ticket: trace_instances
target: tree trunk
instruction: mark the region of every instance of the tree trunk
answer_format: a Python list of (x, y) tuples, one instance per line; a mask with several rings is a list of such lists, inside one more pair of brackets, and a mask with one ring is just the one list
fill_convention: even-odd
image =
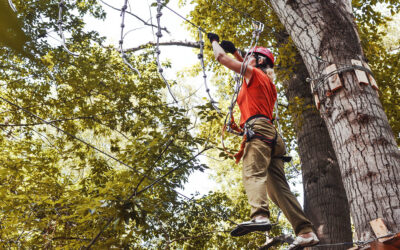
[[(297, 118), (295, 115), (295, 128), (298, 140), (298, 145), (301, 162), (303, 178), (304, 196), (304, 209), (307, 216), (314, 225), (321, 244), (326, 244), (352, 241), (352, 235), (350, 219), (350, 211), (341, 178), (338, 164), (326, 126), (313, 104), (313, 97), (310, 91), (304, 87), (308, 74), (304, 64), (301, 58), (298, 58), (299, 65), (296, 65), (294, 74), (288, 82), (287, 91), (287, 95), (290, 105), (296, 105), (296, 96), (300, 99), (303, 110)], [(350, 246), (335, 246), (324, 248), (330, 250), (348, 249)]]
[[(357, 235), (359, 240), (369, 240), (375, 236), (368, 222), (377, 218), (383, 218), (389, 230), (393, 232), (400, 232), (400, 178), (398, 174), (400, 170), (400, 154), (386, 116), (375, 90), (369, 85), (360, 84), (357, 79), (354, 70), (341, 72), (340, 79), (344, 87), (332, 95), (326, 81), (319, 85), (317, 92), (321, 102), (320, 113), (327, 126), (334, 150), (337, 157), (345, 190), (349, 201), (350, 209)], [(300, 53), (310, 75), (314, 79), (321, 77), (324, 69), (333, 62), (339, 68), (343, 68), (347, 65), (352, 65), (351, 59), (365, 60), (362, 51), (352, 12), (351, 2), (347, 0), (330, 1), (304, 0), (275, 0), (270, 3), (289, 33)]]

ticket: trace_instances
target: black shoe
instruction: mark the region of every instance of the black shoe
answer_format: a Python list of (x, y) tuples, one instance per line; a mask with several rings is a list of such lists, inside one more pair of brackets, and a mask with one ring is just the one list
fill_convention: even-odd
[(264, 231), (269, 231), (272, 227), (271, 223), (270, 223), (269, 219), (264, 219), (262, 220), (253, 220), (241, 223), (235, 229), (231, 231), (230, 235), (235, 237), (239, 236), (242, 236), (247, 234), (251, 232), (257, 231), (266, 232)]

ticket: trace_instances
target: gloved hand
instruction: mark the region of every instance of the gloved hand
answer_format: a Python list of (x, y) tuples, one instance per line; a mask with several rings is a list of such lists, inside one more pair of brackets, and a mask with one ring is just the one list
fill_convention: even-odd
[(214, 41), (220, 42), (219, 41), (219, 36), (216, 34), (212, 33), (208, 33), (207, 36), (211, 43)]
[(220, 45), (224, 50), (224, 51), (228, 52), (232, 54), (234, 54), (237, 50), (234, 45), (231, 41), (227, 41), (223, 40)]

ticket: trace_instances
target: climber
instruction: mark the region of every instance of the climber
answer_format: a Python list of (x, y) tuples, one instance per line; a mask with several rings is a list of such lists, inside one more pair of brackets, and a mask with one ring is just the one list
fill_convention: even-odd
[[(275, 76), (273, 68), (274, 64), (274, 56), (267, 48), (259, 47), (252, 48), (244, 61), (232, 42), (223, 40), (219, 45), (219, 36), (213, 33), (208, 33), (208, 37), (212, 45), (215, 59), (223, 65), (237, 73), (241, 73), (243, 77), (243, 83), (237, 99), (241, 115), (240, 126), (244, 131), (245, 144), (243, 154), (243, 182), (251, 209), (251, 220), (240, 224), (231, 232), (231, 236), (241, 236), (254, 231), (269, 231), (272, 227), (269, 219), (268, 196), (282, 210), (294, 229), (297, 237), (289, 249), (295, 249), (318, 244), (319, 240), (313, 230), (311, 222), (307, 219), (298, 201), (290, 190), (285, 176), (283, 156), (286, 152), (283, 140), (273, 125), (273, 110), (277, 97), (277, 91), (273, 81)], [(225, 53), (227, 52), (233, 54), (236, 60)]]

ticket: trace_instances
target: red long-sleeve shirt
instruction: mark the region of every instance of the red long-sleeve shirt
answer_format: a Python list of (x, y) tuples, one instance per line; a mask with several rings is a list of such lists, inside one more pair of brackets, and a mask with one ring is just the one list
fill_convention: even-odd
[(257, 68), (253, 68), (253, 72), (248, 84), (247, 85), (244, 78), (243, 83), (237, 99), (238, 106), (241, 112), (240, 127), (243, 128), (245, 123), (247, 119), (255, 115), (261, 114), (266, 116), (272, 120), (273, 116), (273, 111), (275, 103), (277, 99), (277, 94), (276, 87), (265, 73), (261, 70)]

